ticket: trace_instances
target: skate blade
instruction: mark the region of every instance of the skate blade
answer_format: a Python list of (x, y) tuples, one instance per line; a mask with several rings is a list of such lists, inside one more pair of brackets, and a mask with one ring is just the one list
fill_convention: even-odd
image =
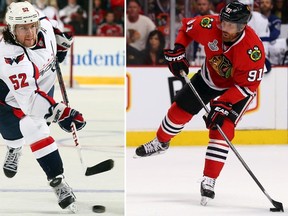
[(133, 157), (134, 159), (145, 158), (153, 156), (157, 156), (158, 155), (163, 154), (167, 151), (160, 151), (162, 152), (157, 152), (147, 156), (139, 156), (135, 154)]
[(211, 199), (212, 198), (202, 196), (200, 204), (203, 206), (206, 206), (207, 204)]
[(78, 211), (78, 207), (76, 203), (74, 202), (70, 204), (67, 208), (73, 213), (77, 213)]

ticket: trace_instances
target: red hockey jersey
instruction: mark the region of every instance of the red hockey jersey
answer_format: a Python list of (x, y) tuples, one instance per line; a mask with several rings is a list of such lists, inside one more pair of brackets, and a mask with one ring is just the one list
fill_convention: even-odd
[(202, 67), (201, 74), (205, 82), (212, 88), (218, 90), (228, 89), (221, 97), (221, 101), (229, 102), (233, 104), (250, 95), (254, 95), (262, 79), (264, 70), (265, 58), (264, 48), (262, 42), (252, 29), (247, 25), (241, 36), (230, 46), (223, 44), (222, 39), (222, 32), (220, 28), (220, 20), (219, 15), (208, 15), (191, 18), (184, 18), (182, 21), (182, 25), (177, 36), (175, 43), (180, 44), (186, 47), (193, 39), (204, 46), (206, 57), (205, 63)]

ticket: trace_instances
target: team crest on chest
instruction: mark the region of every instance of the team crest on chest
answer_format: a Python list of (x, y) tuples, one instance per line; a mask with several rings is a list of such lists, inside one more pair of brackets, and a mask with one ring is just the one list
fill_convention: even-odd
[(210, 29), (212, 26), (212, 22), (215, 20), (213, 18), (205, 17), (201, 20), (200, 24), (202, 28), (206, 28)]
[(15, 62), (17, 64), (23, 60), (24, 58), (24, 53), (20, 55), (15, 58), (8, 58), (4, 57), (5, 61), (6, 64), (10, 64), (11, 65)]
[(213, 56), (209, 61), (210, 64), (213, 68), (221, 77), (228, 78), (233, 75), (233, 69), (232, 64), (228, 58), (224, 55), (216, 55), (218, 56)]
[(262, 55), (261, 51), (260, 51), (258, 46), (254, 46), (253, 49), (249, 49), (247, 52), (251, 60), (255, 61), (259, 61), (257, 60), (261, 59)]
[(218, 45), (217, 47), (218, 42), (215, 38), (213, 41), (214, 42), (208, 42), (208, 46), (211, 51), (218, 51), (219, 49)]

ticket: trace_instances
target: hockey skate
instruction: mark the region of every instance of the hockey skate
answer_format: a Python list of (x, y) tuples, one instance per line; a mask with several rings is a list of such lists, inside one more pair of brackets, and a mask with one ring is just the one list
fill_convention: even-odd
[(216, 180), (212, 178), (204, 176), (202, 181), (201, 182), (200, 190), (202, 198), (201, 199), (201, 205), (206, 206), (208, 202), (212, 199), (214, 199), (215, 195), (214, 189), (215, 183)]
[(157, 137), (147, 143), (138, 147), (136, 150), (136, 155), (134, 156), (135, 158), (140, 157), (144, 157), (161, 154), (166, 152), (165, 151), (169, 148), (169, 142), (167, 142), (163, 143), (158, 141)]
[(7, 151), (3, 167), (4, 174), (9, 178), (11, 178), (15, 176), (17, 172), (19, 159), (21, 155), (22, 151), (22, 147), (16, 148), (14, 148), (7, 146)]
[(59, 175), (50, 181), (49, 184), (53, 189), (55, 191), (56, 195), (58, 198), (58, 203), (61, 208), (64, 209), (68, 208), (68, 209), (74, 213), (78, 212), (78, 208), (75, 202), (76, 202), (76, 198), (72, 190), (72, 189), (66, 182), (63, 175)]

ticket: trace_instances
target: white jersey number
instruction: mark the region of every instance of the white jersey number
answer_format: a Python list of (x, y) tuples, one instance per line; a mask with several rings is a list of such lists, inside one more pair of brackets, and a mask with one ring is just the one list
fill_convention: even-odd
[(262, 80), (263, 74), (263, 69), (258, 69), (260, 70), (255, 70), (249, 71), (248, 77), (248, 81), (251, 82), (258, 81)]

